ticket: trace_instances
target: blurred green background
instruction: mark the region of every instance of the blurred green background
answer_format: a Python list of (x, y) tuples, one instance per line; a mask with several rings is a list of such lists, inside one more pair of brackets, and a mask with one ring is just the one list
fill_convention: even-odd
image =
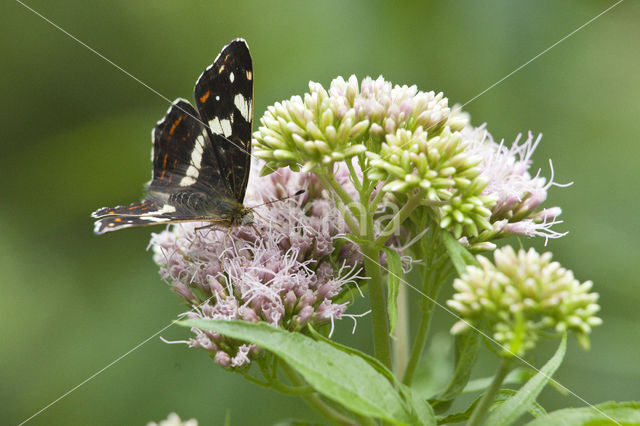
[[(0, 202), (0, 315), (0, 423), (13, 424), (23, 421), (166, 326), (184, 307), (159, 278), (148, 251), (149, 229), (132, 230), (94, 237), (89, 213), (98, 207), (136, 201), (150, 175), (150, 131), (167, 109), (168, 103), (15, 1), (7, 1), (0, 15), (2, 79), (0, 172), (3, 186)], [(420, 89), (443, 91), (452, 103), (464, 103), (614, 3), (610, 1), (472, 1), (438, 2), (326, 1), (322, 2), (106, 1), (65, 1), (27, 0), (27, 4), (165, 96), (191, 98), (195, 79), (231, 38), (245, 37), (254, 57), (256, 121), (268, 104), (306, 91), (309, 79), (326, 84), (337, 75), (382, 76), (396, 84), (417, 84)], [(533, 166), (549, 176), (548, 157), (553, 159), (557, 182), (576, 182), (571, 188), (552, 188), (548, 205), (561, 205), (565, 222), (555, 229), (571, 232), (563, 239), (549, 241), (548, 248), (582, 280), (592, 279), (601, 297), (603, 324), (592, 333), (592, 351), (584, 353), (573, 340), (557, 379), (589, 402), (640, 399), (640, 293), (634, 269), (640, 257), (637, 184), (640, 149), (640, 2), (626, 1), (466, 106), (476, 126), (486, 121), (495, 138), (512, 141), (519, 132), (544, 132)], [(301, 401), (256, 387), (214, 366), (205, 353), (163, 343), (155, 337), (33, 419), (30, 424), (139, 424), (164, 418), (171, 410), (205, 424), (221, 424), (228, 412), (234, 424), (268, 424), (284, 416), (310, 417)], [(369, 319), (363, 319), (353, 337), (350, 320), (342, 321), (341, 341), (367, 349)], [(540, 401), (548, 408), (585, 405), (580, 400), (545, 391)], [(160, 334), (168, 339), (185, 339), (187, 331), (173, 326)], [(475, 377), (492, 373), (494, 359), (484, 356)], [(455, 320), (442, 312), (437, 325), (445, 331)], [(543, 351), (534, 358), (539, 365), (549, 353)], [(543, 241), (522, 240), (542, 249)]]

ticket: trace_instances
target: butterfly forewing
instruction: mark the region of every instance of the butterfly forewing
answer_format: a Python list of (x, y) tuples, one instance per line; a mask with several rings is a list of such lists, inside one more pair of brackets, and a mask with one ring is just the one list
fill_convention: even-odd
[(168, 193), (200, 191), (213, 195), (232, 196), (220, 174), (212, 146), (209, 133), (206, 129), (194, 107), (185, 100), (179, 99), (172, 104), (163, 120), (157, 123), (152, 134), (153, 142), (153, 151), (152, 155), (153, 167), (152, 179), (148, 186), (149, 191), (153, 192)]
[(252, 113), (252, 94), (253, 86), (252, 63), (248, 48), (244, 40), (236, 39), (224, 48), (213, 64), (205, 70), (198, 80), (194, 89), (197, 110), (186, 100), (176, 99), (162, 120), (158, 122), (152, 133), (153, 143), (152, 159), (153, 165), (152, 179), (147, 186), (148, 194), (142, 202), (123, 206), (101, 208), (91, 215), (97, 219), (94, 231), (99, 234), (124, 228), (174, 222), (197, 221), (219, 222), (225, 224), (241, 223), (246, 210), (242, 205), (249, 174)]
[(212, 135), (213, 150), (218, 160), (220, 172), (232, 191), (235, 199), (239, 202), (243, 201), (249, 174), (251, 155), (251, 139), (253, 100), (253, 72), (251, 56), (244, 40), (234, 40), (222, 50), (215, 62), (204, 71), (196, 83), (194, 90), (196, 105), (203, 120), (208, 126)]

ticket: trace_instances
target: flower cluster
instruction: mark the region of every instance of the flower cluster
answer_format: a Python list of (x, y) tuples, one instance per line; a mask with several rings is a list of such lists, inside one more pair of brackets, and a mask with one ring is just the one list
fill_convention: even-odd
[(467, 151), (467, 145), (458, 131), (452, 132), (449, 126), (445, 126), (441, 132), (435, 136), (419, 127), (414, 132), (400, 128), (394, 135), (388, 135), (382, 144), (379, 152), (366, 152), (370, 162), (369, 178), (387, 182), (381, 190), (386, 191), (407, 193), (416, 189), (424, 193), (423, 203), (435, 209), (441, 227), (451, 229), (456, 237), (478, 235), (480, 229), (490, 229), (490, 224), (487, 220), (491, 213), (489, 208), (494, 202), (493, 198), (482, 194), (488, 180), (480, 176), (481, 170), (477, 167), (481, 160), (480, 156), (471, 156)]
[(463, 115), (452, 114), (442, 94), (419, 92), (415, 86), (393, 86), (381, 77), (375, 80), (368, 77), (359, 84), (355, 76), (351, 76), (346, 82), (341, 76), (333, 80), (328, 91), (319, 83), (309, 82), (310, 92), (301, 97), (296, 95), (287, 101), (279, 102), (269, 108), (261, 119), (261, 126), (255, 134), (255, 155), (267, 161), (265, 172), (288, 166), (295, 170), (302, 166), (304, 170), (311, 170), (318, 165), (326, 165), (345, 160), (368, 150), (374, 145), (384, 140), (386, 135), (393, 134), (399, 129), (414, 130), (418, 128), (431, 129), (437, 133), (449, 119), (451, 127), (462, 128), (465, 123)]
[[(274, 200), (305, 188), (305, 193), (298, 197), (257, 207), (254, 211), (256, 219), (254, 226), (235, 227), (229, 230), (212, 228), (200, 229), (201, 223), (180, 224), (152, 237), (151, 244), (162, 277), (193, 309), (184, 315), (193, 318), (240, 320), (255, 322), (261, 321), (292, 331), (299, 330), (308, 324), (319, 326), (340, 318), (346, 309), (346, 303), (336, 303), (331, 300), (357, 281), (361, 256), (355, 245), (340, 239), (340, 248), (336, 250), (338, 235), (346, 232), (346, 226), (333, 204), (312, 175), (282, 170), (267, 177), (252, 176), (247, 195), (248, 205)], [(189, 346), (207, 349), (220, 365), (231, 368), (245, 365), (261, 351), (256, 346), (243, 344), (206, 330), (192, 329), (197, 336), (189, 340)]]
[(503, 356), (520, 356), (534, 346), (540, 333), (547, 329), (552, 329), (558, 332), (573, 330), (584, 347), (588, 347), (588, 335), (592, 328), (603, 322), (595, 314), (599, 311), (598, 294), (590, 292), (592, 281), (581, 283), (575, 279), (572, 272), (564, 268), (557, 262), (553, 262), (551, 253), (539, 254), (534, 250), (515, 252), (509, 245), (494, 252), (495, 266), (485, 257), (477, 256), (480, 267), (468, 266), (465, 274), (454, 281), (455, 294), (446, 304), (459, 313), (462, 319), (453, 326), (452, 333), (459, 333), (473, 325), (487, 328), (495, 340), (504, 348)]
[(419, 91), (415, 86), (394, 86), (380, 77), (374, 80), (368, 77), (360, 82), (352, 75), (348, 80), (338, 77), (332, 81), (328, 90), (318, 83), (309, 83), (310, 92), (272, 105), (261, 119), (261, 126), (255, 134), (255, 154), (267, 162), (262, 171), (265, 175), (281, 167), (318, 173), (333, 174), (335, 164), (351, 164), (355, 155), (367, 180), (380, 184), (374, 186), (390, 196), (385, 200), (396, 200), (400, 204), (414, 197), (421, 198), (420, 203), (442, 228), (447, 229), (473, 249), (495, 249), (493, 240), (512, 234), (553, 238), (564, 235), (551, 230), (560, 212), (560, 208), (538, 209), (552, 183), (537, 175), (532, 178), (528, 173), (532, 154), (539, 140), (531, 136), (521, 145), (518, 140), (509, 148), (495, 142), (483, 126), (476, 128), (470, 125), (467, 114), (448, 106), (448, 100), (440, 93)]

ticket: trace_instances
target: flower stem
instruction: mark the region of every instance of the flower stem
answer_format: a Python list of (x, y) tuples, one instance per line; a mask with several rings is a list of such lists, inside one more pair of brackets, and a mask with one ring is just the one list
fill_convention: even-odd
[(416, 208), (420, 206), (420, 204), (424, 197), (424, 190), (421, 191), (409, 198), (407, 201), (393, 218), (389, 221), (387, 225), (380, 233), (378, 237), (374, 242), (374, 246), (381, 246), (399, 229), (402, 224)]
[(352, 160), (348, 160), (347, 159), (346, 164), (350, 173), (352, 183), (358, 192), (362, 192), (364, 182), (364, 178), (362, 182), (358, 180), (358, 175), (355, 170), (353, 165)]
[[(319, 412), (335, 424), (352, 426), (356, 426), (359, 424), (352, 419), (347, 417), (328, 405), (315, 392), (310, 394), (302, 394), (301, 396), (307, 404)], [(278, 363), (289, 380), (294, 386), (299, 387), (307, 386), (306, 385), (305, 381), (301, 378), (297, 372), (284, 362)]]
[(414, 341), (409, 360), (403, 378), (403, 383), (407, 385), (411, 385), (414, 374), (426, 342), (434, 305), (442, 283), (443, 279), (433, 279), (434, 270), (425, 265), (423, 269), (422, 277), (423, 281), (423, 290), (426, 290), (427, 297), (422, 308), (422, 315)]
[(415, 228), (427, 230), (423, 237), (412, 248), (415, 257), (424, 260), (425, 264), (420, 265), (420, 277), (422, 281), (422, 291), (426, 297), (420, 299), (420, 309), (422, 316), (414, 339), (410, 358), (403, 376), (403, 384), (411, 385), (415, 371), (420, 360), (427, 338), (434, 307), (442, 284), (448, 279), (451, 269), (448, 257), (442, 254), (444, 250), (438, 232), (433, 232), (439, 227), (425, 214), (414, 219), (413, 225)]
[[(369, 278), (368, 282), (370, 302), (372, 314), (374, 353), (376, 358), (389, 368), (391, 368), (391, 347), (389, 337), (389, 329), (387, 309), (384, 295), (384, 291), (379, 262), (379, 250), (369, 243), (365, 243), (360, 246), (364, 259), (365, 273)], [(351, 231), (363, 239), (372, 242), (374, 238), (373, 217), (368, 210), (368, 197), (361, 197), (362, 204), (356, 203), (339, 183), (335, 180), (334, 176), (328, 173), (320, 173), (316, 172), (316, 176), (327, 189), (333, 190), (338, 206), (342, 206), (342, 213)]]
[(510, 368), (510, 363), (511, 359), (504, 357), (502, 360), (498, 370), (489, 388), (485, 392), (483, 396), (473, 412), (467, 423), (467, 426), (476, 426), (480, 424), (494, 400), (496, 395), (500, 388)]
[(406, 284), (402, 283), (398, 289), (397, 302), (398, 306), (397, 313), (397, 321), (395, 329), (395, 340), (393, 343), (393, 372), (396, 377), (400, 377), (407, 366), (410, 350), (409, 345), (410, 335), (409, 331), (410, 325), (409, 314), (408, 291)]
[(335, 179), (332, 175), (325, 174), (321, 172), (316, 172), (315, 174), (323, 185), (328, 190), (332, 190), (336, 196), (334, 199), (339, 210), (352, 233), (357, 234), (360, 228), (358, 221), (360, 215), (358, 211), (355, 207), (355, 202), (344, 189)]
[(379, 251), (371, 245), (365, 244), (360, 247), (363, 254), (366, 274), (369, 278), (368, 283), (370, 302), (372, 313), (371, 318), (372, 318), (374, 345), (374, 353), (376, 358), (389, 368), (391, 368), (391, 349), (389, 335), (389, 327), (387, 309), (384, 294), (384, 288), (380, 271), (380, 266), (377, 260), (379, 257)]
[[(385, 194), (385, 192), (379, 189), (373, 199), (370, 203), (369, 207), (369, 211), (370, 211), (372, 215), (376, 210), (379, 203), (382, 199), (382, 198)], [(374, 188), (377, 187), (382, 188), (388, 181), (388, 179), (379, 184), (375, 185)]]

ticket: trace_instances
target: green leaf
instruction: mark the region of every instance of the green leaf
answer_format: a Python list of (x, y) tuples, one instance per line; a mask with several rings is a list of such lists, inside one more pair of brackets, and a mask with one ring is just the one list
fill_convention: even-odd
[(397, 321), (398, 315), (397, 300), (400, 281), (403, 275), (401, 260), (399, 253), (391, 248), (385, 247), (383, 249), (386, 255), (387, 259), (388, 272), (387, 277), (387, 286), (388, 290), (387, 305), (390, 329), (390, 335), (393, 335)]
[[(451, 414), (444, 417), (438, 417), (438, 424), (459, 423), (468, 420), (482, 397), (482, 395), (475, 399), (469, 407), (465, 411)], [(501, 389), (497, 394), (492, 406), (491, 410), (492, 410), (499, 406), (512, 396), (518, 392), (510, 389)], [(534, 401), (533, 405), (528, 410), (535, 418), (546, 414), (544, 408)]]
[(352, 353), (347, 353), (323, 341), (316, 341), (299, 333), (293, 333), (261, 323), (256, 324), (239, 321), (189, 319), (176, 322), (183, 326), (211, 330), (232, 338), (253, 343), (273, 353), (286, 362), (299, 373), (319, 393), (357, 414), (383, 419), (394, 424), (410, 424), (412, 419), (402, 399), (389, 380), (378, 372), (363, 358)]
[[(503, 385), (510, 384), (520, 384), (531, 377), (536, 374), (532, 370), (520, 367), (510, 371), (503, 382)], [(483, 378), (475, 379), (468, 382), (462, 393), (471, 393), (483, 391), (490, 386), (490, 385), (494, 377), (485, 377)]]
[(526, 424), (526, 426), (543, 426), (550, 425), (569, 426), (589, 425), (593, 426), (598, 425), (636, 425), (640, 424), (640, 402), (635, 401), (627, 402), (618, 402), (610, 401), (590, 407), (572, 408), (561, 409), (538, 418)]
[(376, 370), (387, 378), (391, 382), (396, 384), (397, 380), (391, 371), (381, 362), (377, 359), (352, 347), (346, 346), (332, 340), (331, 340), (316, 330), (310, 325), (307, 326), (313, 337), (326, 343), (348, 354), (352, 354), (360, 357), (369, 363)]
[(421, 398), (420, 394), (413, 389), (406, 386), (399, 382), (388, 368), (377, 359), (356, 349), (342, 345), (329, 339), (322, 335), (312, 327), (308, 326), (311, 333), (316, 338), (325, 342), (330, 345), (335, 347), (346, 353), (356, 355), (362, 358), (397, 387), (399, 388), (404, 399), (411, 410), (412, 424), (422, 424), (427, 425), (436, 424), (435, 415), (431, 407), (424, 398)]
[(460, 334), (455, 336), (455, 347), (456, 365), (454, 374), (445, 391), (431, 402), (436, 412), (442, 412), (450, 407), (452, 401), (465, 389), (469, 380), (472, 368), (475, 363), (479, 347), (480, 339), (478, 333), (470, 331), (465, 333)]
[(446, 230), (441, 230), (441, 238), (446, 248), (450, 258), (459, 276), (465, 272), (467, 265), (471, 265), (478, 266), (478, 262), (468, 250), (464, 247)]
[(416, 392), (406, 385), (399, 384), (401, 392), (405, 396), (405, 400), (409, 402), (412, 409), (412, 415), (414, 418), (413, 424), (418, 424), (424, 426), (435, 426), (437, 423), (435, 414), (430, 404)]
[(453, 337), (447, 332), (442, 331), (434, 334), (431, 338), (431, 342), (422, 357), (422, 362), (418, 362), (411, 386), (412, 390), (425, 398), (433, 398), (442, 392), (447, 386), (453, 373), (455, 366), (455, 362), (453, 354)]
[[(493, 406), (490, 410), (495, 409), (495, 407), (500, 405), (513, 396), (518, 392), (512, 389), (501, 389), (498, 393), (494, 401)], [(527, 411), (534, 417), (539, 417), (543, 416), (547, 414), (546, 410), (536, 401), (533, 402)]]
[(537, 397), (561, 363), (564, 357), (566, 350), (566, 332), (556, 352), (548, 362), (540, 369), (538, 373), (527, 382), (516, 394), (490, 413), (486, 423), (487, 424), (499, 426), (512, 424), (516, 420), (534, 403)]
[(438, 424), (459, 423), (468, 420), (476, 406), (479, 402), (482, 396), (478, 396), (472, 403), (464, 412), (453, 413), (446, 416), (437, 418)]

